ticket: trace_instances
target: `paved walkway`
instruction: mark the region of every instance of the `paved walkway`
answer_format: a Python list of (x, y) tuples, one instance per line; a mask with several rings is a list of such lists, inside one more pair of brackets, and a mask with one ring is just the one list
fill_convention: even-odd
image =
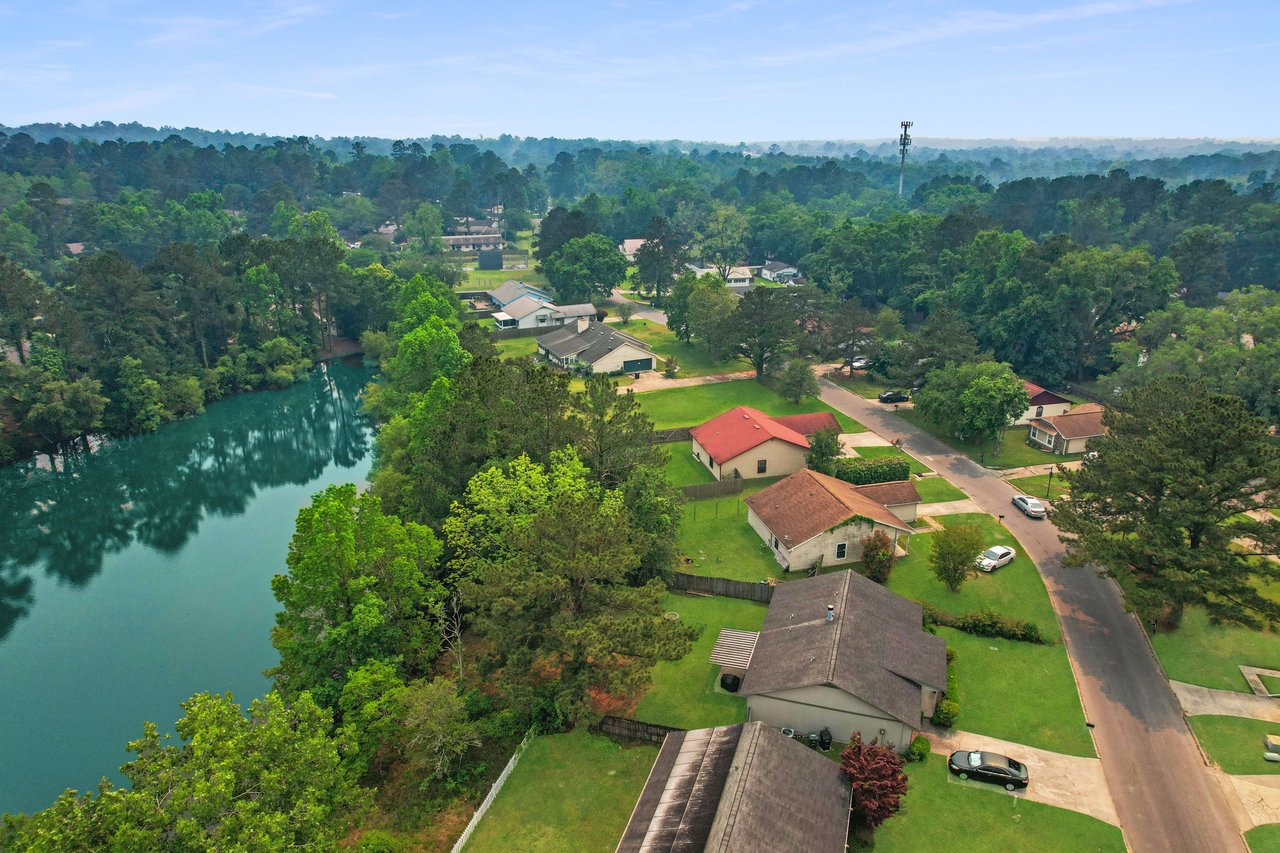
[(650, 305), (632, 300), (623, 294), (620, 289), (614, 288), (607, 303), (619, 305), (628, 301), (636, 307), (634, 317), (649, 320), (667, 326), (667, 318), (665, 312)]
[(619, 386), (617, 390), (621, 393), (632, 391), (639, 393), (652, 391), (703, 385), (754, 378), (754, 371), (749, 370), (730, 373), (670, 379), (664, 377), (661, 372), (653, 371), (641, 373), (640, 378), (629, 385)]
[[(1003, 479), (1012, 479), (1030, 476), (1047, 474), (1047, 468), (1054, 464), (1050, 456), (1045, 464), (1008, 469), (1003, 469), (998, 472)], [(1072, 460), (1056, 464), (1068, 470), (1077, 470), (1083, 465), (1083, 460)]]
[(861, 447), (893, 446), (891, 442), (871, 431), (857, 433), (842, 433), (838, 438), (846, 450)]
[[(1116, 826), (1120, 825), (1100, 760), (1057, 753), (967, 732), (956, 731), (943, 734), (926, 733), (935, 754), (948, 755), (957, 750), (986, 750), (1006, 755), (1026, 764), (1030, 780), (1029, 786), (1021, 791), (1005, 792), (1012, 796), (1086, 814)], [(975, 782), (973, 784), (999, 791), (995, 785)]]
[(1280, 724), (1280, 700), (1254, 694), (1212, 689), (1171, 680), (1170, 684), (1186, 716), (1209, 715), (1219, 715), (1243, 717)]
[(969, 499), (920, 504), (917, 509), (917, 516), (938, 516), (965, 513), (980, 513), (984, 511), (975, 502)]
[(1237, 811), (1237, 818), (1241, 831), (1247, 831), (1255, 826), (1271, 823), (1280, 823), (1280, 775), (1243, 775), (1235, 776), (1219, 773), (1219, 778), (1225, 790), (1236, 795), (1241, 809)]

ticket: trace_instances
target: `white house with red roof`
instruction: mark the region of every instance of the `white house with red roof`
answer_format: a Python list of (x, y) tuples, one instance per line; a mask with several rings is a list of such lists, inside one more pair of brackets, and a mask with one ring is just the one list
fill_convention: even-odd
[(831, 412), (823, 412), (775, 417), (771, 417), (756, 409), (739, 406), (691, 430), (691, 449), (694, 457), (718, 479), (776, 477), (791, 474), (804, 468), (809, 445), (808, 437), (822, 430), (839, 431), (839, 423)]
[(1023, 380), (1023, 384), (1030, 398), (1029, 406), (1026, 412), (1013, 423), (1017, 425), (1027, 425), (1035, 418), (1053, 417), (1067, 413), (1073, 405), (1071, 401), (1034, 383)]

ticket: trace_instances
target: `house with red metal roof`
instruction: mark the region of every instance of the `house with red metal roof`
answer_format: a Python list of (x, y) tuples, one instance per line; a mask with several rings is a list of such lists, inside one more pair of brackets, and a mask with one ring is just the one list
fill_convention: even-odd
[(691, 451), (696, 459), (718, 479), (772, 477), (788, 475), (805, 467), (805, 457), (809, 449), (808, 437), (822, 430), (839, 431), (839, 423), (831, 412), (822, 412), (776, 417), (771, 417), (756, 409), (739, 406), (691, 430)]

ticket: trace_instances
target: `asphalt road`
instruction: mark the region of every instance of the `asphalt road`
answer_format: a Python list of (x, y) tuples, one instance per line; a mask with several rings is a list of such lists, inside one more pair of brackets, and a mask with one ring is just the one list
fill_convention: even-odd
[(1051, 521), (1024, 518), (1010, 503), (1013, 491), (998, 475), (980, 466), (881, 406), (823, 380), (821, 399), (890, 440), (903, 439), (903, 448), (965, 491), (985, 511), (1000, 516), (1035, 561), (1047, 587), (1060, 620), (1086, 714), (1128, 846), (1137, 853), (1176, 851), (1224, 853), (1247, 850), (1225, 795), (1206, 766), (1181, 714), (1179, 704), (1155, 659), (1144, 632), (1123, 608), (1120, 592), (1112, 581), (1087, 568), (1067, 568), (1060, 563), (1064, 548)]

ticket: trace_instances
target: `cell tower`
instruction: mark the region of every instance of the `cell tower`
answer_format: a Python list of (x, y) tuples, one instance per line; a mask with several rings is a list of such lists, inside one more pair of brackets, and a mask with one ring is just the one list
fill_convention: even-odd
[(913, 125), (912, 121), (901, 121), (902, 132), (899, 140), (901, 155), (901, 159), (899, 185), (899, 197), (903, 195), (904, 188), (905, 166), (905, 160), (908, 148), (912, 141), (909, 130)]

